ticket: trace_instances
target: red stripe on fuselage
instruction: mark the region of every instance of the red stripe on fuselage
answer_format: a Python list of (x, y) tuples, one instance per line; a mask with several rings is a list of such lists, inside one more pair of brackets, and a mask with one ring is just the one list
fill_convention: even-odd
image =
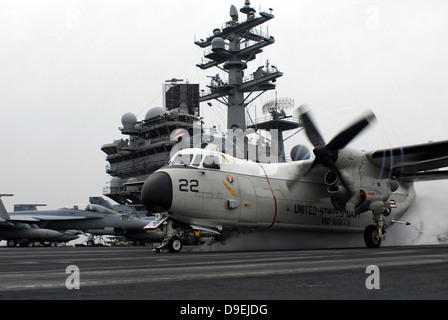
[(277, 200), (275, 196), (274, 191), (272, 187), (268, 177), (265, 170), (261, 164), (259, 164), (263, 171), (270, 189), (274, 200), (275, 210), (274, 218), (271, 225), (268, 227), (271, 228), (273, 226), (276, 220), (277, 214)]

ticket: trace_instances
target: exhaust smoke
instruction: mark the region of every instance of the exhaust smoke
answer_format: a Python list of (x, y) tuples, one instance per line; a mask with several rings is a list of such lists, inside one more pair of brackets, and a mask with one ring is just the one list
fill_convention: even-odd
[(414, 203), (402, 218), (402, 220), (411, 222), (411, 226), (395, 225), (388, 229), (388, 237), (383, 245), (430, 245), (448, 243), (448, 208), (446, 202), (446, 195), (448, 188), (448, 181), (432, 181), (430, 182), (419, 182), (415, 184), (417, 196)]
[(304, 249), (336, 248), (353, 247), (364, 247), (363, 237), (362, 233), (338, 233), (340, 232), (329, 233), (305, 231), (266, 230), (268, 231), (260, 231), (234, 234), (222, 243), (217, 242), (210, 245), (203, 245), (198, 247), (198, 251), (204, 252), (207, 251), (240, 251), (263, 250), (281, 250)]
[[(394, 224), (388, 229), (386, 238), (381, 245), (385, 246), (430, 245), (448, 243), (448, 207), (444, 196), (448, 187), (448, 181), (417, 182), (415, 186), (417, 194), (416, 200), (401, 220), (411, 222), (410, 226)], [(198, 247), (197, 251), (230, 251), (308, 249), (330, 248), (365, 247), (362, 233), (340, 233), (336, 232), (330, 233), (307, 231), (299, 231), (270, 230), (263, 231), (234, 234), (223, 243), (215, 243), (211, 246), (205, 245)]]

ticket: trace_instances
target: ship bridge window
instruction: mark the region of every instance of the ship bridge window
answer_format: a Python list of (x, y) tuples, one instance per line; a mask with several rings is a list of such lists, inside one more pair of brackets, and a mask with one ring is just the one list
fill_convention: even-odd
[(215, 169), (219, 170), (220, 168), (220, 160), (217, 156), (213, 155), (207, 155), (204, 159), (203, 163), (203, 167), (206, 168), (211, 169)]

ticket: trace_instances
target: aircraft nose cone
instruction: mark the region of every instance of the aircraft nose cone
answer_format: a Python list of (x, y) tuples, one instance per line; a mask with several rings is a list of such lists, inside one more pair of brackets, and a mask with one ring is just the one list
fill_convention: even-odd
[(153, 213), (163, 212), (169, 210), (172, 204), (172, 198), (173, 194), (172, 189), (172, 182), (170, 177), (168, 173), (164, 172), (155, 172), (146, 180), (143, 186), (141, 195), (142, 199), (142, 203), (148, 211), (148, 212)]

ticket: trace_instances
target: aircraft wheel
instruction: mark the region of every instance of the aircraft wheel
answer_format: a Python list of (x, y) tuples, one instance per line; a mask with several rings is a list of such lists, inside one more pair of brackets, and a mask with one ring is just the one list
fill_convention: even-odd
[(373, 225), (370, 225), (365, 228), (364, 235), (364, 240), (367, 247), (368, 248), (379, 248), (381, 245), (381, 239), (379, 236), (378, 230), (377, 226)]
[(17, 245), (17, 241), (13, 239), (11, 239), (7, 241), (7, 246), (10, 247), (15, 247)]
[(181, 251), (182, 247), (182, 243), (180, 239), (178, 237), (174, 237), (172, 238), (171, 238), (168, 245), (169, 251), (173, 253), (177, 253)]

